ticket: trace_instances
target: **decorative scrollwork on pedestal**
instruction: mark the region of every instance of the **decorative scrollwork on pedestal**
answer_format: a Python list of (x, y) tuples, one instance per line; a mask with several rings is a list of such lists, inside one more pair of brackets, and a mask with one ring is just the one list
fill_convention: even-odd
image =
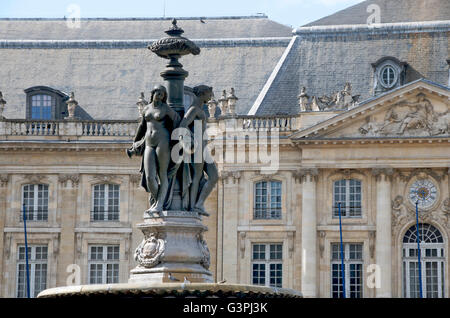
[(134, 258), (138, 262), (140, 266), (144, 267), (149, 268), (153, 267), (160, 263), (162, 257), (163, 257), (165, 249), (165, 241), (158, 237), (157, 233), (151, 233), (148, 237), (144, 238), (140, 245), (136, 248)]
[(199, 234), (198, 237), (198, 242), (200, 250), (201, 250), (202, 258), (200, 262), (200, 266), (201, 265), (206, 269), (208, 270), (210, 265), (210, 252), (206, 242), (204, 239), (202, 234)]

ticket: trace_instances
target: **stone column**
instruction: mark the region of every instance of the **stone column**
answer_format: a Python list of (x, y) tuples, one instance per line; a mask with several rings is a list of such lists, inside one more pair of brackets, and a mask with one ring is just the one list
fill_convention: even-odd
[(238, 275), (238, 256), (239, 252), (238, 247), (238, 230), (237, 232), (239, 213), (239, 183), (241, 175), (239, 171), (224, 171), (220, 174), (223, 180), (223, 193), (224, 197), (223, 204), (223, 243), (222, 258), (223, 279), (227, 279), (227, 283), (240, 283)]
[(376, 177), (376, 225), (375, 254), (375, 260), (377, 265), (380, 266), (381, 275), (380, 288), (376, 290), (376, 298), (388, 298), (392, 297), (392, 283), (391, 278), (392, 264), (391, 251), (392, 247), (391, 218), (391, 177), (393, 173), (393, 169), (389, 168), (377, 168), (372, 170), (373, 175)]
[(316, 297), (317, 293), (317, 289), (316, 282), (317, 278), (316, 245), (317, 236), (316, 229), (317, 222), (316, 217), (316, 184), (318, 173), (318, 169), (305, 169), (298, 172), (300, 173), (302, 182), (302, 208), (301, 231), (302, 258), (301, 281), (301, 291), (305, 297)]

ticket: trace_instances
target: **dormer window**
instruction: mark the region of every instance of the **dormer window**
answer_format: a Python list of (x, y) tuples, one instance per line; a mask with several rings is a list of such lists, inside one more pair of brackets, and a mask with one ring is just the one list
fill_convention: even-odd
[(68, 95), (58, 90), (49, 87), (41, 86), (37, 86), (26, 89), (25, 92), (27, 95), (26, 101), (27, 105), (26, 112), (26, 118), (36, 120), (48, 120), (61, 119), (67, 116), (67, 106), (65, 102), (69, 97)]
[(406, 63), (402, 62), (397, 59), (393, 57), (385, 57), (372, 64), (374, 71), (374, 95), (377, 95), (403, 85), (404, 85), (405, 77)]

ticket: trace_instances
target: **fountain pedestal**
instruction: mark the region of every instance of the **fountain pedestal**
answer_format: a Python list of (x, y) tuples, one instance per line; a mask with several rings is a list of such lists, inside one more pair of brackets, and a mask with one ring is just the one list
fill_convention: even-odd
[(136, 225), (144, 234), (144, 238), (140, 245), (136, 248), (134, 256), (139, 265), (131, 271), (129, 283), (173, 283), (178, 281), (183, 282), (185, 279), (193, 283), (209, 283), (213, 282), (212, 274), (209, 272), (210, 258), (209, 250), (202, 234), (208, 229), (201, 222), (201, 218), (196, 212), (178, 211), (162, 211), (164, 212), (147, 215), (144, 219), (144, 223)]

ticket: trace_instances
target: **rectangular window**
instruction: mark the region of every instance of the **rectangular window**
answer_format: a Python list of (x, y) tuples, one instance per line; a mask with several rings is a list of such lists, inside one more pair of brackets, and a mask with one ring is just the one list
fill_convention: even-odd
[(275, 287), (282, 287), (282, 244), (252, 244), (252, 284)]
[(254, 219), (281, 219), (281, 182), (277, 181), (263, 181), (255, 184), (255, 195), (254, 199), (255, 203), (254, 210)]
[(39, 95), (33, 95), (31, 98), (31, 118), (34, 119), (45, 119), (49, 120), (52, 119), (52, 97), (49, 95), (41, 94), (37, 94)]
[(403, 250), (403, 296), (407, 298), (420, 298), (420, 276), (422, 277), (422, 281), (423, 297), (428, 298), (438, 298), (445, 297), (444, 278), (445, 259), (443, 249), (439, 247), (439, 243), (425, 243), (421, 242), (421, 264), (420, 268), (421, 272), (419, 276), (418, 250), (416, 247), (416, 243), (404, 243)]
[(362, 213), (362, 208), (361, 204), (362, 200), (361, 181), (352, 179), (343, 179), (334, 182), (333, 191), (333, 217), (335, 218), (339, 217), (339, 202), (341, 207), (341, 216), (349, 218), (356, 217), (361, 217)]
[(104, 245), (106, 246), (91, 245), (89, 248), (89, 284), (102, 284), (119, 283), (119, 245)]
[[(362, 274), (363, 268), (363, 260), (362, 249), (363, 245), (359, 243), (347, 243), (343, 245), (344, 263), (344, 268), (346, 297), (351, 298), (362, 298), (363, 278)], [(342, 268), (340, 247), (340, 243), (333, 243), (331, 246), (331, 293), (333, 298), (343, 298), (344, 283), (342, 273)]]
[[(48, 200), (49, 198), (48, 185), (44, 184), (29, 184), (23, 186), (22, 204), (22, 208), (25, 209), (25, 214), (28, 221), (47, 221), (48, 217)], [(21, 211), (21, 221), (23, 221), (23, 211)]]
[(109, 184), (98, 184), (93, 187), (93, 209), (91, 215), (91, 221), (119, 221), (119, 185)]
[[(36, 297), (42, 290), (46, 289), (47, 283), (47, 268), (48, 250), (47, 246), (28, 246), (29, 279), (30, 281), (30, 297)], [(18, 246), (17, 269), (17, 297), (22, 298), (27, 297), (27, 286), (26, 265), (25, 246)]]

